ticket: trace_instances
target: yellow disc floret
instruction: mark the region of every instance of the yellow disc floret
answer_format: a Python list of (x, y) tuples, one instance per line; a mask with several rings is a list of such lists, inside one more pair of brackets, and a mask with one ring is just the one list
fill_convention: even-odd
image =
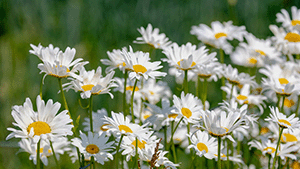
[(300, 25), (300, 20), (292, 20), (291, 23), (293, 26)]
[(138, 65), (133, 65), (133, 68), (136, 73), (143, 73), (147, 72), (147, 69), (142, 65), (136, 64)]
[(88, 91), (93, 90), (91, 89), (95, 86), (92, 84), (87, 84), (89, 85), (84, 85), (81, 87), (84, 91)]
[(49, 125), (45, 122), (39, 121), (38, 121), (31, 123), (27, 128), (27, 132), (29, 133), (32, 127), (34, 130), (34, 135), (38, 135), (50, 133), (51, 131), (51, 129)]
[(119, 125), (118, 127), (121, 132), (122, 130), (126, 132), (124, 133), (133, 133), (133, 132), (128, 126), (124, 125)]
[(285, 78), (280, 78), (278, 79), (280, 83), (281, 84), (288, 84), (290, 82)]
[(284, 39), (290, 42), (300, 42), (300, 35), (296, 33), (290, 32), (288, 33), (287, 34)]
[(218, 39), (222, 37), (227, 37), (227, 34), (223, 32), (219, 32), (221, 33), (216, 33), (215, 36), (216, 39)]
[(96, 154), (100, 151), (98, 147), (99, 146), (97, 146), (94, 144), (90, 144), (86, 147), (86, 151), (91, 154)]
[(205, 150), (206, 153), (208, 153), (208, 147), (203, 143), (199, 142), (197, 145), (198, 150), (201, 151)]
[[(138, 146), (140, 149), (144, 149), (145, 147), (146, 141), (143, 140), (142, 142), (138, 140)], [(134, 140), (131, 144), (135, 146), (136, 148), (136, 140)]]
[(192, 116), (192, 112), (187, 108), (183, 107), (181, 110), (182, 115), (188, 118), (190, 118)]

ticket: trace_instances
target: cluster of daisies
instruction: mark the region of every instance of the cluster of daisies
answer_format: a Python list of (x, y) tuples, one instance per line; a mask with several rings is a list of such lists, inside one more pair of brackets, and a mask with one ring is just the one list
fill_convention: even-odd
[[(158, 61), (152, 60), (149, 52), (135, 51), (131, 46), (107, 52), (108, 58), (99, 60), (106, 66), (104, 77), (100, 66), (95, 70), (86, 70), (84, 66), (89, 63), (80, 58), (74, 60), (76, 50), (68, 47), (64, 52), (51, 44), (47, 47), (31, 45), (30, 53), (38, 56), (42, 62), (37, 66), (43, 74), (52, 76), (58, 79), (64, 110), (60, 111), (61, 104), (50, 99), (45, 103), (42, 97), (42, 91), (36, 98), (37, 111), (28, 97), (22, 106), (14, 106), (12, 112), (15, 128), (7, 128), (11, 132), (6, 139), (21, 138), (19, 145), (22, 151), (28, 152), (32, 161), (39, 166), (47, 165), (49, 156), (53, 156), (58, 166), (59, 156), (68, 152), (73, 163), (78, 162), (80, 168), (95, 167), (108, 161), (113, 161), (114, 168), (153, 168), (157, 167), (174, 168), (180, 167), (182, 161), (178, 157), (179, 148), (188, 156), (190, 168), (207, 168), (209, 160), (217, 161), (217, 168), (228, 168), (236, 166), (254, 168), (253, 164), (245, 163), (242, 145), (261, 153), (259, 157), (260, 162), (258, 167), (268, 168), (283, 167), (300, 167), (300, 122), (298, 117), (300, 102), (300, 10), (292, 6), (292, 21), (287, 10), (282, 9), (275, 20), (283, 26), (270, 25), (270, 29), (275, 35), (267, 39), (258, 39), (243, 26), (234, 26), (231, 21), (221, 23), (217, 21), (211, 23), (211, 27), (204, 24), (192, 27), (190, 33), (196, 36), (201, 43), (197, 46), (188, 42), (182, 45), (170, 41), (164, 33), (160, 33), (158, 28), (153, 28), (151, 24), (138, 30), (142, 36), (137, 38), (134, 43), (150, 45), (151, 50), (160, 50), (165, 57)], [(69, 110), (64, 92), (71, 89), (79, 93), (81, 98), (89, 100), (88, 116), (81, 125), (77, 117), (73, 117), (75, 113)], [(93, 97), (102, 94), (110, 94), (112, 101), (114, 92), (122, 93), (122, 112), (103, 109), (93, 111)], [(217, 82), (221, 80), (220, 94), (223, 100), (217, 107), (211, 107), (212, 100), (207, 99), (210, 85)], [(176, 83), (180, 86), (180, 96), (173, 95), (168, 83), (162, 79), (170, 75), (175, 76)], [(230, 64), (224, 64), (224, 56), (229, 56), (233, 64), (243, 66), (247, 72), (241, 72)], [(162, 67), (161, 61), (169, 63), (169, 73), (159, 71)], [(114, 77), (116, 71), (121, 71), (124, 77)], [(238, 45), (233, 47), (233, 41), (237, 41)]]

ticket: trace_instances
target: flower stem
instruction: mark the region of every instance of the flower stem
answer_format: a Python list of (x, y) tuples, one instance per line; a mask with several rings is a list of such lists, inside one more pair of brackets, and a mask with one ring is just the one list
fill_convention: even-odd
[[(173, 138), (173, 134), (171, 136), (171, 142), (170, 140), (171, 144), (170, 142), (170, 148), (172, 148), (172, 152), (175, 164), (176, 162), (177, 164), (177, 159), (175, 147)], [(171, 132), (172, 134), (174, 130), (173, 128), (174, 126), (174, 121), (172, 121), (171, 124)]]
[(126, 99), (126, 88), (128, 75), (128, 71), (126, 70), (125, 69), (124, 78), (124, 84), (123, 99), (123, 111), (125, 118), (128, 114), (127, 111), (127, 107), (126, 109), (127, 106)]
[(41, 139), (40, 139), (37, 144), (37, 156), (36, 154), (37, 158), (37, 169), (40, 169), (41, 167), (40, 153), (40, 145)]
[(164, 141), (165, 145), (164, 143), (165, 147), (166, 152), (168, 150), (166, 149), (168, 145), (167, 140), (167, 126), (164, 126)]
[(92, 109), (93, 99), (93, 95), (91, 95), (90, 98), (89, 109), (90, 123), (90, 128), (91, 132), (93, 132), (94, 134), (93, 125), (93, 120)]
[(268, 169), (272, 168), (271, 167), (270, 162), (271, 164), (271, 155), (267, 155), (269, 156), (268, 163)]
[(202, 92), (200, 90), (202, 87), (200, 79), (200, 77), (197, 78), (196, 92), (196, 95), (199, 99), (202, 95), (203, 94), (199, 92)]
[(54, 148), (52, 142), (53, 141), (48, 140), (50, 141), (50, 145), (53, 155), (56, 165), (56, 169), (57, 167), (59, 169), (60, 167), (57, 159), (56, 154), (54, 150)]
[(119, 162), (118, 160), (119, 156), (119, 151), (120, 147), (124, 134), (122, 134), (118, 145), (116, 148), (116, 168), (118, 168)]
[(232, 83), (230, 94), (229, 102), (230, 104), (231, 98), (232, 100), (234, 86)]
[(95, 167), (95, 163), (94, 156), (91, 156), (91, 166), (93, 166), (93, 169), (97, 168)]
[[(222, 49), (221, 48), (219, 52), (220, 56), (220, 63), (223, 64), (224, 64), (224, 54)], [(222, 86), (225, 86), (225, 77), (223, 77), (222, 76), (221, 81)], [(226, 95), (225, 91), (222, 91), (222, 99), (225, 100), (226, 100)]]
[(218, 164), (217, 162), (218, 166), (218, 169), (221, 169), (221, 137), (217, 137), (218, 139)]
[(202, 98), (203, 110), (205, 110), (206, 109), (205, 104), (207, 96), (207, 89), (208, 83), (206, 78), (205, 78), (203, 83)]
[(184, 93), (187, 94), (188, 92), (188, 70), (184, 70), (185, 75), (184, 76), (184, 84), (183, 82)]
[(282, 100), (281, 111), (284, 115), (284, 105), (285, 97), (283, 95)]
[(42, 96), (43, 86), (43, 76), (40, 84), (40, 94), (39, 94), (42, 100)]
[(275, 156), (273, 160), (273, 165), (272, 169), (275, 169), (275, 165), (276, 161), (278, 148), (281, 140), (281, 138), (283, 131), (284, 128), (283, 127), (279, 127), (279, 136), (276, 148), (275, 152)]
[(131, 115), (132, 117), (131, 122), (134, 123), (134, 119), (133, 108), (133, 104), (134, 94), (138, 79), (136, 79), (134, 85), (131, 98)]
[(295, 117), (298, 117), (298, 113), (300, 105), (300, 95), (298, 96), (297, 107), (295, 113)]

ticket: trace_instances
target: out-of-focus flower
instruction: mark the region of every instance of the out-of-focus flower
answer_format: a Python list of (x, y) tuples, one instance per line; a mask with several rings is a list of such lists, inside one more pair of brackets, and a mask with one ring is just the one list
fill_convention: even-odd
[[(105, 71), (107, 73), (108, 73), (117, 68), (121, 69), (119, 70), (124, 70), (126, 66), (123, 55), (122, 56), (122, 51), (119, 49), (115, 49), (111, 52), (107, 51), (107, 56), (108, 54), (109, 59), (100, 59), (100, 60), (104, 65), (108, 65), (108, 66)], [(124, 46), (123, 50), (127, 50), (126, 46), (125, 48)]]
[(282, 25), (285, 29), (286, 28), (291, 31), (296, 28), (297, 29), (299, 30), (300, 28), (300, 11), (296, 6), (292, 6), (291, 8), (292, 16), (292, 21), (289, 14), (285, 9), (281, 9), (281, 13), (277, 13), (276, 16), (276, 22), (282, 23)]

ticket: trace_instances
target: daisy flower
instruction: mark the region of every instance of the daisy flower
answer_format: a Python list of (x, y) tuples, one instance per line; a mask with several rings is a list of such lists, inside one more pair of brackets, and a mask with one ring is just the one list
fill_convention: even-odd
[(105, 161), (113, 160), (113, 157), (111, 153), (108, 152), (112, 149), (113, 142), (108, 142), (109, 137), (106, 137), (104, 132), (100, 135), (97, 133), (88, 132), (88, 136), (80, 131), (80, 138), (82, 139), (76, 138), (74, 138), (70, 141), (72, 141), (72, 145), (78, 147), (80, 152), (87, 155), (87, 157), (91, 157), (93, 156), (97, 162), (103, 165)]
[[(104, 108), (100, 110), (97, 110), (97, 112), (92, 112), (93, 125), (94, 133), (99, 133), (99, 135), (103, 133), (107, 133), (106, 131), (108, 130), (106, 126), (108, 125), (104, 119), (104, 116), (107, 116), (107, 112)], [(89, 118), (85, 118), (83, 123), (84, 129), (86, 132), (90, 131), (90, 120)]]
[[(300, 129), (296, 128), (293, 130), (283, 130), (283, 132), (280, 141), (281, 139), (281, 143), (296, 143), (300, 141)], [(278, 124), (273, 122), (269, 122), (268, 127), (269, 130), (274, 133), (272, 136), (269, 137), (272, 139), (278, 139), (279, 135), (279, 131), (278, 128), (279, 128)]]
[(192, 30), (190, 32), (192, 35), (196, 35), (198, 39), (204, 43), (219, 49), (223, 49), (227, 55), (231, 53), (233, 48), (229, 42), (226, 40), (231, 40), (236, 39), (243, 42), (243, 38), (246, 33), (245, 26), (240, 26), (240, 27), (232, 25), (232, 21), (224, 22), (223, 23), (223, 24), (218, 21), (215, 21), (211, 23), (211, 28), (204, 24), (199, 24), (199, 26), (192, 26)]
[(145, 53), (141, 51), (136, 52), (134, 53), (132, 48), (130, 45), (130, 50), (128, 51), (123, 48), (122, 52), (125, 62), (126, 65), (130, 71), (129, 74), (129, 78), (130, 80), (134, 79), (138, 79), (139, 80), (143, 77), (147, 80), (149, 77), (154, 79), (157, 77), (162, 76), (166, 76), (166, 73), (158, 71), (157, 70), (161, 68), (162, 68), (162, 66), (158, 66), (162, 63), (160, 61), (150, 62), (149, 53)]
[[(107, 56), (108, 54), (109, 59), (100, 59), (100, 60), (104, 65), (108, 65), (108, 66), (105, 70), (106, 73), (108, 73), (112, 71), (117, 68), (121, 69), (119, 70), (124, 70), (126, 66), (125, 61), (124, 63), (124, 58), (122, 54), (122, 51), (119, 49), (113, 49), (113, 51), (111, 52), (107, 51)], [(127, 48), (125, 47), (122, 49), (127, 50)]]
[[(126, 91), (126, 99), (127, 103), (130, 103), (135, 81), (128, 79), (127, 78)], [(142, 86), (140, 81), (138, 81), (135, 88), (134, 97), (134, 101), (140, 101), (141, 99), (145, 100), (145, 98), (142, 92)], [(112, 90), (114, 91), (118, 91), (122, 93), (124, 93), (124, 82), (125, 82), (124, 78), (120, 78), (116, 77), (114, 79), (117, 85), (117, 87)]]
[(255, 78), (254, 76), (250, 77), (250, 75), (245, 73), (238, 73), (238, 70), (230, 65), (226, 66), (227, 65), (224, 65), (224, 69), (223, 76), (228, 80), (230, 84), (237, 85), (251, 84), (249, 85), (254, 86), (256, 85), (256, 84), (253, 79)]
[(180, 70), (190, 70), (195, 68), (195, 66), (203, 64), (207, 64), (213, 61), (216, 61), (216, 52), (214, 52), (210, 54), (208, 54), (208, 48), (207, 50), (205, 46), (203, 46), (198, 49), (196, 49), (196, 45), (192, 45), (189, 41), (186, 45), (183, 45), (179, 47), (177, 43), (173, 43), (170, 47), (164, 49), (163, 53), (167, 56), (167, 59), (162, 59), (163, 61), (168, 62), (170, 66), (174, 67)]
[(201, 157), (204, 156), (206, 157), (204, 158), (210, 159), (214, 158), (214, 154), (217, 154), (218, 150), (218, 143), (216, 138), (210, 137), (209, 136), (207, 133), (208, 132), (203, 132), (199, 130), (194, 133), (189, 135), (192, 144), (187, 147), (188, 148), (194, 148), (196, 152), (197, 155)]
[(13, 106), (12, 115), (16, 123), (12, 124), (22, 130), (18, 130), (13, 128), (8, 128), (9, 131), (13, 131), (7, 136), (6, 140), (7, 140), (13, 137), (20, 138), (33, 138), (35, 144), (41, 139), (44, 140), (48, 139), (51, 140), (55, 140), (56, 138), (61, 136), (72, 135), (73, 133), (71, 130), (74, 126), (71, 124), (72, 120), (68, 114), (67, 109), (57, 114), (60, 108), (61, 104), (57, 102), (53, 104), (53, 100), (49, 99), (46, 104), (38, 95), (36, 99), (37, 108), (37, 112), (33, 111), (33, 106), (31, 101), (28, 97), (23, 105), (24, 106)]
[(83, 99), (86, 99), (91, 97), (91, 95), (105, 94), (109, 94), (112, 99), (114, 97), (113, 96), (110, 92), (110, 88), (115, 87), (117, 86), (114, 82), (113, 77), (115, 72), (111, 71), (109, 74), (104, 77), (102, 75), (102, 70), (100, 66), (96, 70), (86, 71), (84, 67), (79, 68), (79, 77), (81, 78), (74, 79), (70, 82), (63, 85), (65, 91), (66, 90), (73, 89), (73, 90), (82, 92), (80, 94)]
[(196, 68), (192, 70), (194, 72), (192, 80), (196, 82), (198, 79), (199, 77), (202, 82), (205, 78), (208, 82), (214, 81), (217, 81), (220, 76), (221, 78), (221, 73), (223, 68), (222, 64), (221, 64), (218, 62), (210, 62), (212, 63), (200, 65), (196, 67)]
[(141, 91), (144, 96), (145, 100), (146, 100), (151, 104), (155, 104), (159, 102), (162, 98), (170, 98), (171, 96), (171, 91), (167, 83), (162, 81), (158, 81), (157, 84), (155, 79), (148, 79), (148, 80), (144, 82), (144, 85), (142, 90)]
[(125, 116), (121, 113), (117, 113), (111, 112), (111, 114), (112, 118), (105, 116), (104, 115), (104, 119), (108, 122), (106, 123), (110, 125), (105, 126), (109, 129), (107, 130), (110, 131), (117, 135), (123, 134), (125, 135), (129, 135), (140, 138), (141, 137), (143, 136), (143, 133), (147, 133), (148, 131), (148, 129), (142, 127), (136, 124), (130, 122), (130, 119), (127, 117), (123, 117)]
[(149, 23), (146, 29), (143, 27), (142, 27), (139, 29), (138, 30), (142, 36), (143, 37), (139, 37), (134, 41), (133, 41), (134, 43), (143, 44), (148, 44), (153, 47), (158, 49), (162, 49), (169, 46), (172, 42), (170, 41), (169, 40), (164, 33), (159, 34), (159, 30), (160, 29), (156, 28), (153, 29), (152, 25)]
[(88, 63), (88, 61), (83, 62), (79, 62), (83, 60), (81, 57), (73, 61), (76, 51), (74, 48), (67, 47), (65, 51), (65, 52), (60, 51), (58, 47), (54, 48), (50, 44), (49, 47), (45, 47), (39, 46), (37, 47), (33, 45), (30, 45), (34, 48), (29, 52), (36, 55), (41, 59), (43, 63), (38, 64), (38, 68), (42, 71), (39, 73), (46, 73), (44, 77), (45, 79), (45, 76), (50, 75), (59, 78), (63, 78), (68, 77), (70, 76), (75, 78), (79, 78), (75, 73), (77, 72), (79, 68)]
[(200, 120), (201, 114), (201, 112), (200, 112), (203, 108), (202, 103), (198, 98), (189, 93), (185, 95), (183, 91), (181, 94), (181, 98), (179, 98), (175, 95), (173, 95), (173, 102), (176, 109), (171, 112), (178, 114), (181, 117), (183, 117), (185, 122), (192, 123), (196, 121)]
[(270, 107), (271, 112), (270, 116), (265, 119), (267, 121), (271, 121), (277, 123), (280, 127), (290, 129), (288, 130), (293, 130), (295, 128), (300, 127), (300, 122), (298, 117), (295, 117), (295, 114), (293, 114), (288, 117), (282, 113), (280, 112), (279, 112), (278, 108), (274, 109), (275, 108), (270, 106), (269, 109)]
[(271, 31), (275, 36), (271, 38), (272, 42), (273, 40), (278, 51), (281, 51), (284, 55), (288, 55), (289, 59), (292, 60), (293, 60), (292, 54), (300, 54), (300, 37), (299, 32), (295, 30), (291, 32), (286, 32), (283, 28), (279, 28), (275, 25), (270, 25), (269, 28)]
[(291, 19), (289, 14), (285, 9), (281, 9), (281, 13), (277, 13), (276, 16), (276, 22), (282, 23), (282, 25), (283, 27), (288, 29), (289, 30), (293, 30), (295, 28), (299, 30), (300, 28), (300, 11), (296, 6), (292, 6), (291, 9), (292, 15), (292, 19)]

